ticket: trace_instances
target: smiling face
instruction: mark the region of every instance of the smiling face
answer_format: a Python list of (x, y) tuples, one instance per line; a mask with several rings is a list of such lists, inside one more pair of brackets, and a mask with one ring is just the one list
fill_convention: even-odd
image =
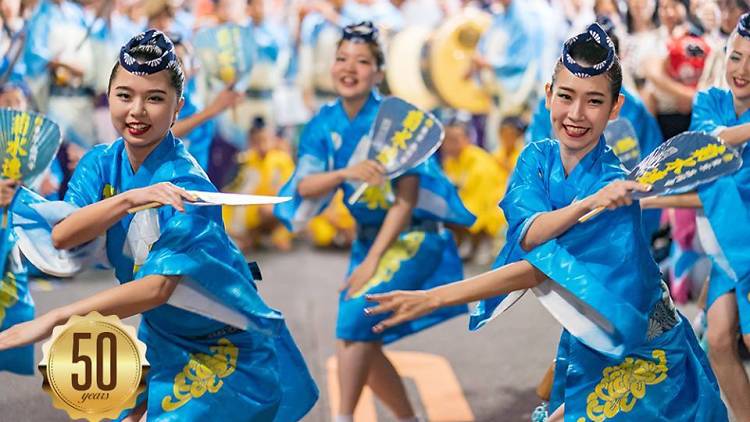
[(383, 72), (379, 70), (376, 58), (370, 46), (363, 42), (343, 41), (337, 49), (335, 61), (331, 70), (335, 90), (343, 100), (359, 100), (367, 97), (373, 87), (380, 83), (383, 77)]
[(125, 140), (126, 144), (131, 150), (150, 151), (161, 141), (168, 132), (183, 104), (170, 80), (170, 76), (167, 70), (144, 76), (135, 75), (120, 67), (117, 71), (112, 81), (109, 93), (109, 103), (112, 122), (115, 128)]
[(555, 137), (559, 140), (562, 151), (569, 155), (574, 155), (581, 158), (595, 147), (609, 120), (616, 118), (623, 102), (622, 94), (614, 99), (610, 82), (604, 74), (586, 78), (580, 78), (575, 76), (563, 66), (556, 75), (554, 85), (546, 87), (546, 105), (549, 110), (553, 129)]
[(745, 103), (750, 102), (750, 40), (736, 34), (734, 34), (730, 40), (727, 49), (727, 55), (725, 77), (736, 100)]

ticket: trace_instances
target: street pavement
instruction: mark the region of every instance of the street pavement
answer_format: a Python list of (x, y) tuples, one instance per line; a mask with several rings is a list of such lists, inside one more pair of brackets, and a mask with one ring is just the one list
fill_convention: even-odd
[[(503, 421), (528, 421), (531, 412), (540, 402), (535, 393), (536, 386), (554, 357), (560, 326), (530, 293), (510, 310), (478, 332), (468, 332), (467, 317), (461, 316), (386, 347), (404, 379), (412, 401), (420, 414), (436, 422)], [(304, 420), (312, 422), (327, 422), (331, 420), (331, 392), (337, 390), (334, 374), (334, 328), (337, 304), (337, 289), (343, 279), (347, 264), (347, 253), (340, 251), (318, 250), (300, 244), (291, 253), (261, 252), (250, 257), (259, 262), (264, 279), (259, 284), (260, 291), (267, 303), (283, 312), (288, 325), (303, 353), (321, 391), (320, 400)], [(42, 376), (24, 377), (0, 372), (0, 421), (68, 421), (65, 412), (52, 408), (50, 398), (41, 390)], [(73, 280), (56, 283), (34, 282), (34, 296), (38, 314), (114, 285), (114, 278), (110, 271), (90, 271)], [(367, 393), (358, 410), (359, 422), (393, 422), (393, 416)], [(467, 266), (468, 275), (482, 271), (481, 267)], [(35, 360), (41, 360), (41, 344), (37, 344)], [(124, 321), (136, 326), (139, 318), (133, 317)], [(692, 315), (693, 309), (682, 310)]]

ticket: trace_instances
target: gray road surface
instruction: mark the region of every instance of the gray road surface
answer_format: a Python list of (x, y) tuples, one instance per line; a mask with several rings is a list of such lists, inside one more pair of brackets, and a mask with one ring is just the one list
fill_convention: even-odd
[[(467, 317), (460, 317), (391, 345), (387, 350), (422, 352), (444, 357), (450, 364), (475, 421), (528, 421), (530, 413), (539, 401), (535, 394), (535, 387), (553, 358), (560, 329), (556, 322), (531, 295), (527, 295), (510, 311), (477, 333), (467, 332)], [(330, 420), (328, 385), (326, 362), (334, 351), (334, 325), (337, 305), (336, 292), (346, 268), (347, 258), (344, 252), (314, 250), (305, 246), (298, 246), (293, 253), (283, 254), (267, 252), (252, 256), (260, 262), (264, 278), (260, 285), (261, 294), (267, 302), (283, 312), (321, 390), (321, 399), (304, 421), (325, 422)], [(51, 407), (49, 397), (41, 391), (41, 376), (23, 377), (0, 372), (0, 421), (67, 421), (67, 414)], [(88, 272), (74, 280), (48, 290), (49, 285), (38, 285), (34, 295), (39, 313), (113, 285), (114, 279), (109, 271)], [(418, 393), (415, 380), (410, 378), (405, 381), (411, 397), (422, 415), (426, 414), (425, 406)], [(377, 421), (393, 421), (385, 408), (376, 403)], [(445, 383), (443, 375), (435, 374), (436, 378), (419, 381), (432, 385)], [(36, 360), (41, 359), (41, 350), (37, 344)], [(476, 273), (480, 268), (469, 267), (467, 272)], [(137, 317), (126, 321), (137, 325)]]

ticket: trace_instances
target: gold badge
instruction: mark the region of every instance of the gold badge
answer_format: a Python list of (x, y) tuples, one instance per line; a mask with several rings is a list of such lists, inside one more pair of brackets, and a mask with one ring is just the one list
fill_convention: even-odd
[(43, 358), (38, 367), (43, 376), (43, 388), (52, 398), (53, 406), (66, 411), (71, 419), (86, 419), (96, 421), (106, 418), (113, 419), (118, 417), (123, 410), (133, 408), (138, 394), (145, 389), (145, 376), (149, 367), (145, 357), (146, 347), (136, 336), (135, 329), (122, 323), (116, 316), (103, 316), (97, 312), (91, 312), (86, 317), (72, 316), (65, 325), (55, 327), (49, 340), (42, 346)]

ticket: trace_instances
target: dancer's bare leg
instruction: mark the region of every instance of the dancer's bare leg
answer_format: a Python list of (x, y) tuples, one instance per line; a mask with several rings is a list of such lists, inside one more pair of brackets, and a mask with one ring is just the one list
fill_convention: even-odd
[(363, 388), (367, 381), (373, 356), (377, 353), (380, 343), (372, 342), (363, 342), (337, 341), (338, 376), (340, 389), (340, 400), (338, 414), (346, 416), (353, 414), (361, 394)]
[(373, 356), (367, 381), (367, 385), (371, 388), (378, 398), (383, 401), (388, 408), (400, 419), (407, 419), (415, 417), (414, 411), (408, 399), (405, 387), (401, 378), (397, 371), (383, 351), (381, 344), (375, 352)]
[(720, 296), (707, 311), (708, 325), (707, 333), (709, 346), (709, 357), (720, 386), (726, 398), (727, 403), (736, 420), (746, 422), (750, 421), (750, 383), (740, 358), (737, 345), (738, 315), (735, 294), (731, 293)]

